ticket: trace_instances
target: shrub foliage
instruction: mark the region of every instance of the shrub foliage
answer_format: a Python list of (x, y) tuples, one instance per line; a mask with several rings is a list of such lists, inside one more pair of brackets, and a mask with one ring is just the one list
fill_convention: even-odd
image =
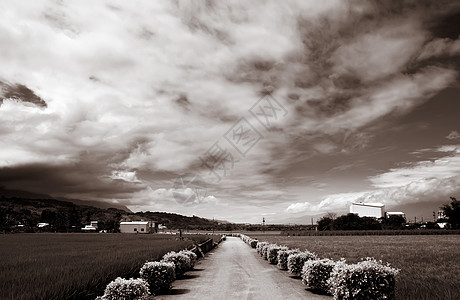
[(395, 291), (395, 276), (399, 273), (398, 269), (392, 268), (389, 264), (385, 264), (372, 258), (367, 258), (356, 264), (349, 265), (344, 262), (337, 263), (333, 269), (331, 276), (327, 283), (330, 285), (330, 290), (335, 299), (355, 299), (359, 300), (370, 299), (394, 299)]
[(267, 259), (270, 263), (271, 264), (278, 264), (278, 252), (281, 250), (288, 250), (288, 248), (284, 246), (280, 246), (275, 244), (271, 244), (267, 249)]
[(302, 252), (298, 249), (285, 249), (287, 250), (282, 249), (278, 251), (278, 267), (282, 270), (288, 270), (288, 259), (289, 255), (298, 253)]
[(147, 282), (142, 279), (125, 279), (118, 277), (107, 285), (103, 296), (96, 298), (102, 300), (140, 300), (147, 299), (149, 292), (149, 286)]
[(325, 258), (326, 259), (307, 260), (304, 265), (302, 271), (302, 282), (309, 287), (315, 290), (318, 290), (326, 293), (329, 292), (330, 288), (328, 281), (335, 266), (336, 262), (332, 260)]
[(183, 250), (178, 253), (183, 254), (184, 254), (188, 256), (190, 259), (190, 269), (193, 269), (195, 265), (197, 260), (197, 256), (193, 251), (187, 250)]
[(189, 270), (191, 266), (191, 262), (190, 257), (183, 253), (178, 253), (174, 251), (173, 251), (166, 253), (163, 257), (162, 262), (169, 262), (174, 264), (175, 266), (175, 271), (176, 277), (181, 277), (185, 272)]
[(173, 281), (175, 280), (175, 266), (173, 263), (163, 262), (146, 262), (142, 267), (140, 271), (140, 278), (144, 279), (149, 285), (150, 293), (154, 294), (158, 291), (162, 291), (169, 290)]
[(302, 269), (304, 265), (307, 260), (313, 260), (318, 258), (316, 254), (308, 251), (303, 252), (290, 254), (288, 257), (288, 271), (292, 274), (297, 275), (301, 275)]

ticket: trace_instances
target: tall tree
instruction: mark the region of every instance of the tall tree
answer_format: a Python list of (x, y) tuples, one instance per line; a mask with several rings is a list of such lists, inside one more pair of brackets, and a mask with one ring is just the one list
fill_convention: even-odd
[(452, 203), (443, 205), (441, 208), (448, 219), (448, 223), (452, 226), (451, 227), (455, 229), (460, 228), (460, 201), (459, 201), (454, 197), (450, 197)]

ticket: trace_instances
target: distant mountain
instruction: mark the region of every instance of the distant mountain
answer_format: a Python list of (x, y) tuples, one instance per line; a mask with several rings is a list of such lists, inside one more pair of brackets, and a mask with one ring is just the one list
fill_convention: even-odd
[(122, 204), (103, 202), (105, 201), (90, 200), (70, 199), (61, 197), (59, 198), (55, 198), (51, 196), (46, 194), (42, 194), (19, 190), (11, 190), (0, 187), (0, 197), (3, 196), (9, 198), (13, 198), (13, 197), (25, 199), (48, 199), (59, 200), (73, 203), (77, 205), (83, 205), (90, 206), (103, 209), (114, 208), (126, 211), (127, 212), (133, 212), (128, 208)]
[(57, 198), (57, 200), (61, 200), (71, 202), (77, 205), (83, 205), (90, 206), (103, 209), (115, 208), (121, 210), (123, 210), (127, 212), (132, 213), (130, 209), (125, 206), (121, 204), (106, 202), (103, 201), (89, 200), (71, 199), (69, 198)]
[[(73, 202), (56, 199), (24, 198), (10, 195), (20, 195), (33, 197), (48, 196), (30, 193), (16, 193), (13, 191), (4, 192), (0, 197), (0, 232), (8, 232), (18, 230), (22, 227), (22, 231), (33, 232), (39, 231), (68, 232), (80, 231), (80, 228), (91, 221), (98, 221), (98, 225), (99, 229), (103, 229), (113, 232), (118, 230), (120, 221), (136, 221), (143, 220), (154, 221), (164, 225), (169, 229), (188, 229), (211, 230), (216, 229), (220, 226), (224, 226), (221, 221), (216, 221), (196, 216), (189, 217), (173, 213), (161, 212), (133, 212), (115, 208), (108, 204), (104, 205), (109, 208), (102, 208), (89, 205), (95, 202), (78, 200)], [(37, 223), (49, 223), (48, 227), (42, 230), (37, 228)]]
[(195, 216), (190, 217), (181, 215), (179, 214), (163, 212), (152, 212), (148, 211), (146, 212), (140, 212), (129, 214), (125, 216), (126, 220), (136, 220), (143, 219), (148, 220), (155, 221), (164, 225), (169, 228), (180, 229), (178, 228), (187, 229), (207, 229), (211, 230), (216, 227), (220, 223), (223, 221), (215, 221)]

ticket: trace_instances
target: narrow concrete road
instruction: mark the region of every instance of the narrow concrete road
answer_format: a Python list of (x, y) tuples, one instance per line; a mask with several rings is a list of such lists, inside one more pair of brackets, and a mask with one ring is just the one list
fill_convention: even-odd
[(300, 279), (292, 278), (288, 272), (279, 270), (276, 266), (270, 264), (259, 256), (256, 251), (243, 242), (239, 238), (227, 237), (227, 240), (196, 264), (196, 270), (187, 272), (186, 279), (176, 280), (173, 284), (173, 288), (169, 294), (155, 297), (155, 299), (262, 299), (331, 299), (332, 297), (314, 294), (306, 290)]

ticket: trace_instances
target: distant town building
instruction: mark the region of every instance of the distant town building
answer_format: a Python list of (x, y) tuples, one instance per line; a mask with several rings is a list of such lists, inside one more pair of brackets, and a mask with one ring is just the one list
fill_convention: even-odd
[(386, 212), (386, 216), (388, 217), (393, 216), (400, 216), (404, 218), (405, 220), (406, 218), (405, 213), (403, 212)]
[(350, 207), (350, 213), (352, 213), (356, 214), (360, 217), (370, 217), (381, 218), (385, 216), (385, 205), (381, 203), (365, 203), (359, 202), (357, 203), (352, 203)]
[(85, 227), (81, 228), (82, 231), (93, 232), (97, 231), (98, 227), (98, 221), (90, 221), (90, 224), (89, 225), (85, 225)]
[(439, 210), (438, 213), (437, 220), (441, 219), (445, 219), (447, 218), (445, 214), (444, 210)]
[(123, 221), (125, 222), (120, 222), (120, 232), (123, 233), (152, 233), (157, 232), (158, 228), (158, 223), (150, 221)]

